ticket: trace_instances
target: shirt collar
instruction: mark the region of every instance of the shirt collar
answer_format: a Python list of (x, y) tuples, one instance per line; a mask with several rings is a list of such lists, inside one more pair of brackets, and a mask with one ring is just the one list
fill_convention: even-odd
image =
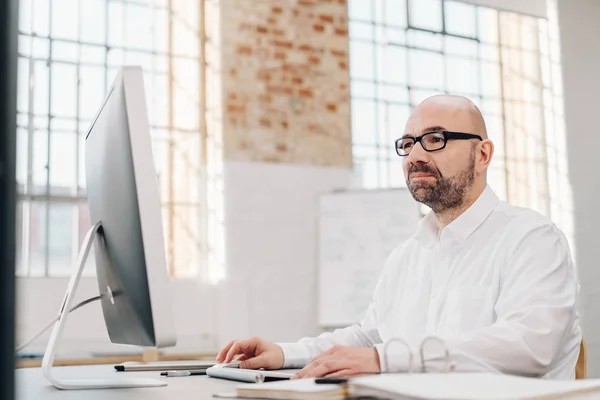
[(461, 243), (465, 241), (485, 220), (491, 213), (498, 203), (499, 199), (492, 189), (487, 185), (483, 192), (473, 204), (451, 223), (443, 229), (441, 233), (438, 230), (436, 217), (433, 212), (429, 212), (419, 223), (416, 234), (416, 238), (425, 244), (431, 246), (435, 245), (439, 239), (442, 243), (452, 240)]

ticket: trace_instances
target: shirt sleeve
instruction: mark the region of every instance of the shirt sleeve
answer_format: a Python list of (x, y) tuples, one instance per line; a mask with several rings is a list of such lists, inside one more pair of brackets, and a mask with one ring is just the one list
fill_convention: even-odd
[[(566, 237), (553, 225), (545, 224), (531, 229), (517, 240), (507, 257), (501, 292), (495, 307), (497, 317), (496, 322), (488, 327), (477, 329), (444, 341), (449, 353), (447, 359), (444, 347), (435, 343), (423, 346), (422, 357), (419, 349), (412, 349), (413, 364), (409, 365), (409, 350), (401, 346), (390, 346), (387, 352), (390, 363), (385, 372), (406, 372), (409, 368), (418, 369), (425, 363), (427, 370), (441, 371), (446, 369), (448, 360), (456, 371), (483, 371), (532, 376), (543, 376), (550, 369), (560, 352), (567, 350), (565, 338), (577, 333), (574, 328), (577, 317), (576, 300), (579, 289)], [(376, 345), (381, 361), (383, 357), (383, 343)]]
[(378, 329), (378, 321), (377, 306), (380, 297), (385, 296), (382, 292), (386, 289), (382, 287), (394, 266), (395, 260), (397, 260), (395, 254), (402, 250), (402, 245), (397, 247), (387, 259), (379, 278), (375, 289), (372, 301), (367, 310), (366, 315), (361, 323), (350, 326), (330, 332), (324, 333), (314, 338), (304, 338), (297, 342), (291, 343), (277, 343), (282, 348), (284, 356), (284, 368), (302, 368), (310, 362), (317, 355), (328, 350), (336, 345), (355, 347), (373, 347), (377, 344), (382, 342)]
[(382, 342), (376, 327), (376, 315), (374, 302), (372, 302), (368, 309), (365, 319), (359, 324), (353, 325), (330, 332), (324, 333), (314, 338), (304, 338), (297, 342), (293, 343), (278, 343), (283, 350), (284, 358), (284, 368), (302, 368), (306, 365), (316, 356), (323, 352), (328, 350), (336, 345), (350, 346), (355, 347), (372, 347), (377, 343)]

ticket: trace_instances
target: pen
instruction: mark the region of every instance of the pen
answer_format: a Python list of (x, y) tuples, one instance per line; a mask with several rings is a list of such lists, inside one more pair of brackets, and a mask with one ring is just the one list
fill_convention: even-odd
[(206, 375), (206, 371), (204, 370), (194, 370), (190, 371), (171, 371), (161, 372), (161, 376), (172, 377), (182, 377), (194, 375)]

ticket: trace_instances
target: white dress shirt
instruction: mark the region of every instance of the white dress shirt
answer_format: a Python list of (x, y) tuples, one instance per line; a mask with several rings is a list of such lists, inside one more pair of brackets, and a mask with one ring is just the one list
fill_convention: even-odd
[[(429, 213), (420, 223), (415, 234), (392, 252), (386, 261), (364, 320), (358, 324), (313, 338), (305, 338), (296, 343), (280, 343), (284, 353), (285, 367), (300, 368), (309, 363), (312, 358), (336, 345), (377, 348), (382, 372), (405, 372), (409, 370), (409, 350), (399, 343), (391, 343), (387, 349), (387, 369), (382, 348), (392, 338), (403, 338), (413, 350), (412, 370), (418, 370), (424, 361), (428, 371), (443, 371), (450, 360), (456, 371), (484, 371), (559, 379), (573, 379), (582, 336), (576, 304), (579, 287), (566, 238), (550, 220), (531, 210), (510, 205), (499, 200), (491, 188), (487, 187), (474, 204), (439, 233), (433, 213)], [(422, 340), (430, 335), (442, 338), (449, 352), (449, 361), (440, 343), (429, 341), (424, 346), (422, 359), (419, 350)]]

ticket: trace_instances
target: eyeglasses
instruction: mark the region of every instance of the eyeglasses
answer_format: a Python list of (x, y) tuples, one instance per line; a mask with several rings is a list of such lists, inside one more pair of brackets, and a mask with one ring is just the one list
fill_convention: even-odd
[(445, 148), (448, 140), (463, 140), (476, 139), (483, 140), (481, 136), (473, 134), (459, 132), (439, 131), (434, 132), (429, 132), (417, 137), (405, 136), (395, 141), (395, 148), (398, 155), (402, 157), (407, 156), (411, 151), (418, 141), (420, 142), (423, 149), (429, 152), (441, 150)]

